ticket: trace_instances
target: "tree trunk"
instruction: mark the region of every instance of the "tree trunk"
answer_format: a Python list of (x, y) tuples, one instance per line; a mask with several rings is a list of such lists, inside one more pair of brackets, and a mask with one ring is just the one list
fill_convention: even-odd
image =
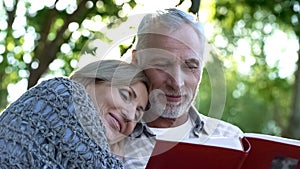
[[(65, 40), (63, 36), (63, 35), (65, 31), (68, 27), (69, 23), (74, 22), (76, 22), (81, 23), (83, 19), (84, 19), (91, 9), (87, 9), (85, 5), (88, 0), (82, 0), (78, 6), (77, 10), (66, 18), (63, 25), (57, 32), (56, 38), (52, 41), (51, 42), (47, 41), (46, 36), (47, 35), (43, 36), (42, 41), (39, 41), (38, 47), (36, 48), (35, 53), (35, 57), (36, 57), (39, 64), (38, 68), (36, 69), (29, 68), (30, 74), (28, 80), (28, 89), (32, 87), (37, 83), (40, 78), (47, 70), (50, 63), (55, 59), (60, 47), (64, 41)], [(49, 32), (49, 27), (47, 26), (43, 28), (48, 30), (43, 30), (45, 34)], [(55, 11), (50, 11), (50, 15), (55, 15)], [(49, 24), (51, 25), (51, 21)]]

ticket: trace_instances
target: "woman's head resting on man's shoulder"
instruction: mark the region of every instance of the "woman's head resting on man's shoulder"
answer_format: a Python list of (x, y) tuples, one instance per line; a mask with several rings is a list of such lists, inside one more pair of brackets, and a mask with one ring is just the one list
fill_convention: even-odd
[(131, 134), (137, 122), (141, 120), (148, 103), (148, 80), (141, 69), (135, 65), (117, 60), (101, 60), (89, 64), (74, 72), (69, 78), (78, 82), (84, 86), (92, 99), (97, 110), (99, 111), (101, 120), (106, 128), (106, 133), (109, 143), (112, 144), (119, 142), (130, 134)]

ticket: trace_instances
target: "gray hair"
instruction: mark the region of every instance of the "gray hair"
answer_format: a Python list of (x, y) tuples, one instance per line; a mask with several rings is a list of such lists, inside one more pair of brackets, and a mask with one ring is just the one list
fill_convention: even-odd
[(152, 34), (161, 34), (163, 35), (160, 31), (162, 28), (166, 30), (170, 33), (181, 28), (184, 23), (189, 25), (194, 29), (198, 36), (202, 45), (200, 46), (199, 47), (199, 54), (202, 55), (204, 51), (205, 42), (204, 31), (204, 30), (201, 24), (191, 15), (175, 8), (168, 8), (170, 9), (160, 10), (156, 11), (156, 13), (150, 14), (145, 15), (139, 25), (137, 35), (138, 39), (136, 47), (137, 50), (145, 48), (147, 43), (147, 35)]
[(148, 90), (148, 80), (146, 76), (144, 75), (143, 70), (138, 67), (137, 65), (131, 64), (118, 60), (103, 60), (99, 61), (93, 62), (83, 67), (72, 73), (72, 74), (69, 79), (76, 81), (81, 84), (85, 87), (90, 84), (95, 83), (95, 80), (99, 81), (108, 82), (112, 84), (113, 85), (119, 86), (130, 85), (135, 83), (140, 82), (144, 83)]

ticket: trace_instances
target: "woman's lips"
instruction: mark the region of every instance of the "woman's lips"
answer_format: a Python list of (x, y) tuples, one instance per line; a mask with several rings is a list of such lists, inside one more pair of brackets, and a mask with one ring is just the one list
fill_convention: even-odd
[(122, 126), (120, 121), (117, 116), (112, 113), (109, 113), (109, 121), (108, 121), (111, 127), (120, 132), (121, 132), (122, 127), (120, 126)]

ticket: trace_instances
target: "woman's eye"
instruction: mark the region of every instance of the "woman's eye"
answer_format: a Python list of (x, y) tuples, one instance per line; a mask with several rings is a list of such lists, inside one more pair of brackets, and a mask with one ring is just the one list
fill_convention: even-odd
[(119, 93), (122, 99), (126, 101), (129, 101), (130, 99), (130, 92), (128, 90), (124, 89), (119, 89)]

